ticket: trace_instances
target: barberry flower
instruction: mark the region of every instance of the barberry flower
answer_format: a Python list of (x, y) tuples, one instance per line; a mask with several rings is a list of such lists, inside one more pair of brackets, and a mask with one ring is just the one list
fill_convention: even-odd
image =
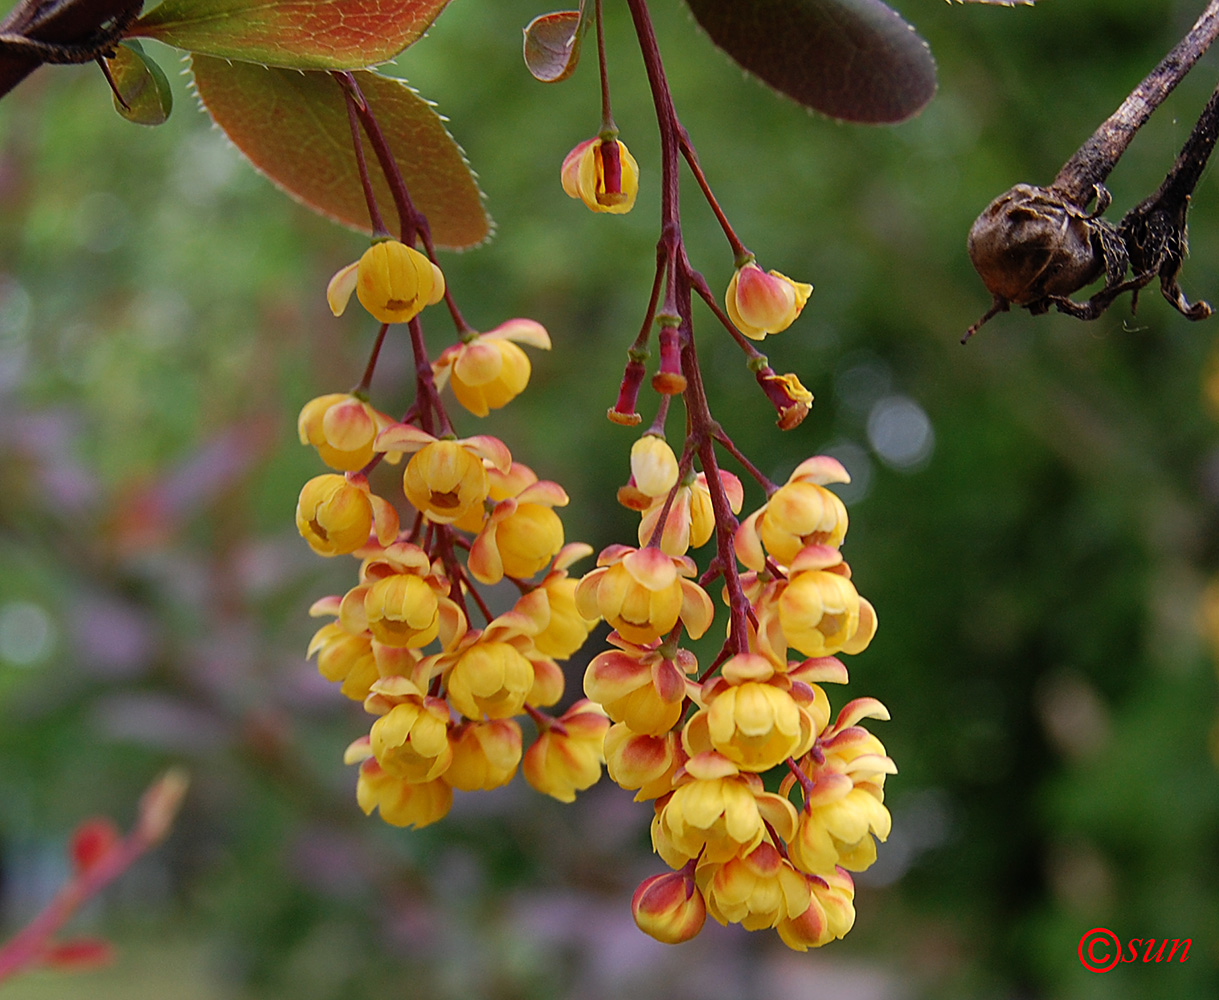
[(766, 335), (783, 331), (798, 317), (813, 290), (813, 285), (796, 282), (776, 271), (763, 272), (757, 264), (751, 261), (735, 271), (727, 289), (725, 301), (729, 317), (740, 332), (751, 339), (762, 340)]
[(393, 422), (391, 418), (375, 409), (365, 401), (352, 394), (334, 393), (314, 398), (303, 407), (298, 418), (298, 431), (301, 443), (315, 447), (323, 461), (332, 468), (342, 471), (359, 471), (374, 457), (374, 442), (378, 433)]
[(779, 620), (787, 643), (808, 657), (830, 656), (840, 651), (855, 654), (866, 648), (876, 631), (876, 616), (871, 604), (859, 596), (837, 549), (813, 545), (802, 550), (792, 562), (790, 579), (778, 598)]
[(845, 870), (839, 868), (823, 876), (806, 876), (810, 906), (797, 916), (781, 920), (776, 928), (780, 937), (789, 948), (803, 952), (812, 947), (820, 947), (834, 940), (842, 938), (853, 926), (855, 915), (853, 904), (854, 892), (853, 880)]
[(637, 926), (648, 935), (666, 944), (680, 944), (698, 935), (705, 921), (707, 910), (703, 896), (692, 876), (683, 871), (658, 874), (645, 879), (638, 887), (632, 897), (632, 912)]
[(564, 539), (563, 526), (552, 507), (568, 505), (569, 497), (559, 485), (550, 481), (539, 481), (530, 468), (514, 462), (510, 475), (513, 493), (499, 501), (486, 519), (472, 545), (468, 562), (469, 570), (476, 580), (489, 585), (499, 582), (505, 575), (518, 579), (528, 579), (541, 570), (562, 548)]
[(785, 797), (765, 791), (757, 774), (742, 771), (724, 756), (713, 751), (692, 756), (674, 777), (675, 789), (669, 796), (658, 800), (651, 830), (654, 849), (672, 868), (681, 868), (686, 862), (701, 857), (704, 862), (721, 863), (752, 850), (766, 837), (768, 823), (785, 841), (790, 838), (796, 822), (796, 810)]
[[(866, 717), (888, 719), (889, 715), (883, 704), (871, 698), (859, 698), (845, 705), (832, 726), (827, 728), (820, 738), (821, 760), (809, 756), (800, 761), (812, 785), (801, 788), (806, 798), (788, 847), (792, 863), (805, 873), (824, 876), (836, 867), (862, 872), (876, 860), (875, 838), (885, 841), (890, 833), (891, 817), (882, 802), (885, 776), (897, 770), (878, 738), (856, 723)], [(796, 779), (788, 775), (780, 789), (791, 789)]]
[(620, 182), (618, 191), (607, 191), (604, 155), (601, 138), (593, 138), (578, 144), (564, 159), (561, 170), (562, 189), (571, 197), (582, 201), (590, 210), (601, 213), (622, 214), (632, 210), (638, 192), (639, 176), (638, 164), (622, 142), (615, 139), (620, 165)]
[(357, 802), (366, 815), (370, 815), (374, 809), (378, 809), (383, 820), (398, 827), (424, 827), (443, 818), (452, 809), (452, 787), (440, 779), (419, 783), (408, 781), (387, 772), (371, 756), (361, 763), (357, 785)]
[[(698, 548), (710, 540), (715, 528), (714, 512), (705, 472), (699, 472), (690, 483), (679, 486), (669, 510), (660, 539), (660, 550), (671, 556), (684, 555), (691, 546)], [(664, 507), (665, 497), (661, 496), (652, 501), (642, 515), (638, 535), (641, 546), (651, 541)], [(720, 476), (732, 513), (739, 513), (743, 502), (743, 490), (739, 477), (721, 470)]]
[(370, 687), (380, 676), (373, 652), (371, 637), (367, 634), (352, 635), (336, 623), (328, 623), (314, 634), (307, 651), (307, 658), (318, 652), (318, 672), (328, 680), (341, 683), (341, 693), (354, 700), (361, 701), (367, 696)]
[(758, 653), (746, 653), (731, 657), (723, 666), (720, 675), (703, 684), (702, 700), (705, 705), (688, 723), (683, 738), (688, 753), (699, 753), (703, 748), (702, 729), (710, 747), (744, 770), (758, 772), (769, 770), (789, 757), (802, 755), (810, 748), (819, 730), (812, 715), (790, 694), (791, 682), (787, 676), (776, 672), (774, 665)]
[(742, 522), (734, 539), (734, 546), (741, 563), (760, 572), (766, 564), (761, 546), (782, 565), (790, 564), (801, 550), (810, 545), (839, 548), (848, 529), (848, 513), (841, 499), (824, 486), (828, 483), (847, 483), (851, 479), (839, 462), (826, 456), (818, 456), (801, 463), (793, 472), (785, 484), (773, 493), (768, 502)]
[(377, 540), (387, 545), (398, 533), (398, 517), (393, 507), (383, 499), (370, 492), (367, 482), (362, 476), (344, 476), (328, 473), (310, 479), (302, 489), (296, 510), (296, 523), (299, 531), (314, 551), (323, 556), (331, 556), (353, 553), (368, 543), (370, 534), (375, 528)]
[(341, 269), (331, 279), (327, 289), (327, 300), (333, 314), (337, 317), (344, 312), (353, 290), (366, 310), (382, 323), (402, 323), (414, 318), (424, 307), (439, 302), (445, 291), (444, 277), (439, 268), (420, 252), (396, 240), (386, 239), (374, 243), (356, 262)]
[(378, 762), (387, 773), (414, 783), (428, 782), (442, 775), (450, 765), (453, 753), (448, 740), (449, 708), (445, 700), (427, 695), (407, 677), (392, 677), (375, 682), (371, 692), (377, 696), (368, 700), (365, 705), (372, 712), (386, 712), (373, 723), (370, 732), (370, 746)]
[(618, 723), (610, 727), (605, 737), (604, 746), (607, 773), (614, 782), (625, 790), (638, 790), (633, 800), (640, 801), (659, 798), (671, 791), (673, 777), (688, 758), (675, 731), (661, 736), (649, 736), (634, 732), (624, 723)]
[(581, 615), (576, 605), (575, 592), (578, 581), (567, 576), (567, 568), (576, 561), (592, 553), (592, 548), (585, 543), (571, 543), (563, 547), (555, 558), (552, 568), (537, 589), (545, 594), (551, 614), (546, 625), (534, 638), (534, 646), (543, 655), (565, 660), (572, 655), (583, 645), (596, 622)]
[(486, 417), (490, 410), (504, 406), (522, 392), (528, 383), (531, 372), (530, 360), (518, 343), (549, 350), (552, 343), (545, 328), (535, 321), (527, 319), (512, 319), (485, 333), (472, 335), (461, 343), (445, 349), (433, 364), (433, 373), (438, 391), (451, 381), (454, 394), (460, 404), (476, 416)]
[(519, 725), (511, 719), (495, 719), (487, 721), (462, 723), (451, 731), (452, 762), (442, 776), (446, 783), (462, 791), (490, 790), (507, 784), (515, 774), (522, 757), (522, 735)]
[(386, 428), (378, 437), (374, 447), (379, 451), (413, 453), (403, 476), (404, 490), (409, 501), (431, 521), (444, 524), (453, 523), (472, 510), (476, 510), (488, 497), (490, 487), (484, 461), (502, 472), (507, 472), (512, 465), (511, 454), (503, 442), (493, 437), (480, 435), (458, 440), (440, 439), (411, 425), (398, 423)]
[(629, 642), (612, 632), (608, 641), (619, 649), (601, 653), (590, 662), (584, 677), (584, 690), (588, 697), (602, 706), (613, 721), (625, 723), (635, 733), (660, 736), (672, 729), (680, 719), (687, 692), (687, 676), (697, 670), (697, 660), (692, 652), (680, 648), (674, 653), (664, 648), (658, 640), (642, 646)]
[(433, 569), (426, 553), (413, 544), (398, 542), (370, 555), (361, 566), (361, 583), (347, 592), (339, 605), (339, 623), (354, 635), (369, 629), (374, 639), (388, 646), (415, 649), (423, 647), (439, 636), (446, 645), (466, 630), (465, 622), (460, 610), (447, 596), (449, 588), (447, 580)]
[(698, 570), (688, 557), (670, 557), (654, 547), (636, 549), (621, 545), (610, 545), (599, 555), (598, 566), (581, 580), (575, 591), (577, 607), (584, 617), (601, 616), (629, 642), (645, 644), (660, 638), (674, 627), (680, 618), (692, 638), (699, 638), (710, 625), (715, 611), (706, 592), (688, 577), (694, 576)]
[(698, 868), (698, 882), (704, 893), (708, 911), (720, 924), (739, 923), (749, 931), (775, 927), (782, 921), (799, 917), (811, 903), (806, 877), (782, 857), (774, 845), (764, 840), (751, 851), (732, 857), (722, 864), (704, 864)]
[(605, 735), (611, 723), (599, 706), (582, 698), (559, 718), (556, 725), (548, 726), (525, 753), (522, 769), (528, 782), (538, 791), (565, 802), (574, 802), (576, 792), (589, 788), (599, 779), (604, 758), (603, 747)]

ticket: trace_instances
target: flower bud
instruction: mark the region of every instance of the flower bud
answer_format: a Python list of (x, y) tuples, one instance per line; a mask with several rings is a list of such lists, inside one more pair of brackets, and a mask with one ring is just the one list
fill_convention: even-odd
[(706, 905), (693, 877), (683, 872), (668, 872), (647, 878), (637, 888), (632, 899), (632, 912), (637, 926), (645, 933), (663, 943), (678, 944), (690, 940), (698, 934), (706, 919)]
[(631, 211), (638, 193), (639, 171), (637, 163), (621, 141), (611, 140), (616, 146), (619, 169), (618, 184), (613, 183), (612, 172), (607, 167), (603, 141), (599, 138), (593, 138), (577, 145), (564, 160), (561, 171), (561, 180), (564, 191), (571, 197), (582, 201), (590, 210), (601, 213), (622, 214)]
[(726, 292), (726, 307), (729, 317), (741, 333), (754, 340), (762, 340), (766, 335), (783, 331), (798, 317), (813, 290), (812, 284), (798, 283), (776, 271), (763, 272), (757, 264), (751, 262), (736, 270)]

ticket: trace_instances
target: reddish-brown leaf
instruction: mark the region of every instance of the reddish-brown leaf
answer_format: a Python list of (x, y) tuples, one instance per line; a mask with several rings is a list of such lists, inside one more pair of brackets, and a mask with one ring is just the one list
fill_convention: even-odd
[(839, 119), (867, 123), (891, 123), (905, 120), (921, 110), (934, 94), (936, 86), (935, 65), (926, 43), (899, 14), (880, 0), (686, 0), (695, 17), (716, 44), (742, 66), (775, 89), (810, 108)]
[[(283, 70), (195, 55), (191, 62), (197, 92), (206, 110), (250, 161), (280, 187), (318, 213), (365, 232), (371, 231), (356, 162), (344, 97), (340, 84), (327, 73)], [(462, 152), (429, 102), (417, 95), (404, 81), (367, 70), (354, 75), (394, 154), (416, 207), (427, 217), (435, 244), (448, 248), (466, 248), (482, 242), (492, 231), (480, 190)], [(366, 139), (365, 152), (379, 204), (387, 221), (394, 217), (392, 197)]]
[(208, 55), (288, 68), (313, 69), (360, 69), (392, 58), (419, 38), (450, 0), (165, 0), (136, 23), (131, 34), (155, 38), (170, 45)]
[(524, 59), (529, 72), (539, 81), (548, 83), (562, 81), (573, 73), (579, 61), (580, 44), (588, 25), (587, 21), (582, 22), (582, 11), (562, 11), (537, 16), (524, 30)]

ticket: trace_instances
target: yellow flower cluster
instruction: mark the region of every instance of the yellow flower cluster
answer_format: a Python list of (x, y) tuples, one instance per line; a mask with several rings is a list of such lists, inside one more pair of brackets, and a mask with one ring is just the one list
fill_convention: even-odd
[[(862, 652), (876, 631), (876, 614), (856, 591), (839, 550), (847, 529), (847, 509), (825, 485), (848, 480), (844, 469), (831, 458), (813, 458), (801, 464), (767, 504), (740, 523), (734, 540), (748, 602), (748, 649), (729, 656), (714, 675), (699, 677), (695, 655), (677, 645), (677, 622), (695, 639), (711, 625), (711, 601), (695, 582), (686, 547), (708, 541), (715, 523), (705, 478), (689, 475), (679, 484), (680, 466), (662, 439), (649, 434), (632, 449), (632, 477), (619, 498), (641, 512), (640, 549), (612, 545), (575, 589), (576, 608), (584, 615), (599, 614), (615, 627), (611, 649), (592, 659), (584, 679), (585, 692), (613, 720), (604, 742), (609, 777), (641, 801), (654, 800), (652, 846), (674, 871), (647, 879), (636, 892), (632, 910), (641, 929), (665, 943), (683, 942), (698, 933), (708, 912), (720, 923), (738, 922), (748, 929), (775, 928), (786, 945), (803, 951), (843, 936), (854, 922), (852, 871), (864, 870), (876, 859), (875, 840), (889, 834), (889, 815), (883, 804), (884, 776), (896, 770), (877, 739), (856, 723), (865, 717), (888, 718), (885, 708), (873, 699), (852, 700), (834, 720), (822, 683), (845, 683), (848, 673), (836, 654)], [(761, 774), (786, 763), (790, 772), (777, 793), (765, 791)], [(741, 506), (740, 483), (721, 473), (724, 494), (735, 513)], [(789, 662), (789, 648), (805, 658)]]
[[(310, 613), (334, 618), (318, 630), (309, 646), (321, 674), (375, 718), (368, 733), (349, 746), (346, 761), (359, 764), (356, 799), (367, 814), (377, 809), (384, 820), (399, 826), (426, 826), (448, 813), (455, 789), (467, 791), (500, 787), (520, 769), (536, 789), (566, 802), (600, 778), (608, 719), (599, 707), (584, 699), (557, 718), (542, 713), (564, 695), (564, 676), (560, 664), (582, 645), (596, 621), (580, 612), (568, 568), (593, 550), (585, 544), (567, 544), (557, 510), (569, 501), (559, 484), (541, 480), (495, 436), (437, 437), (412, 423), (394, 421), (356, 394), (329, 394), (305, 404), (298, 422), (299, 435), (334, 471), (311, 479), (302, 490), (296, 516), (299, 531), (315, 551), (325, 556), (354, 555), (360, 560), (356, 586), (315, 603)], [(487, 334), (473, 334), (436, 360), (436, 382), (452, 385), (459, 401), (478, 416), (509, 402), (529, 381), (529, 362), (516, 343), (549, 347), (545, 329), (530, 320), (514, 320)], [(407, 456), (399, 495), (391, 501), (372, 492), (365, 472), (381, 458), (395, 464)], [(493, 618), (476, 589), (506, 578), (518, 584), (522, 594), (511, 609)], [(518, 716), (530, 714), (539, 736), (527, 749)], [(474, 628), (469, 615), (481, 609), (486, 625)], [(400, 521), (396, 503), (411, 514)]]

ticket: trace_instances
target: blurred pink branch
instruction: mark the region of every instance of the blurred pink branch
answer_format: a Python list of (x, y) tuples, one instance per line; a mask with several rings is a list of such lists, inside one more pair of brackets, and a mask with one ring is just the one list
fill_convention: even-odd
[(0, 984), (18, 972), (40, 964), (67, 965), (85, 962), (92, 964), (109, 956), (108, 946), (103, 942), (84, 940), (56, 943), (52, 939), (80, 906), (129, 868), (141, 855), (161, 842), (167, 835), (186, 791), (188, 780), (186, 772), (172, 768), (156, 780), (141, 797), (138, 817), (132, 831), (124, 838), (111, 834), (108, 822), (90, 820), (82, 823), (73, 839), (72, 852), (76, 869), (73, 877), (29, 924), (0, 949)]

